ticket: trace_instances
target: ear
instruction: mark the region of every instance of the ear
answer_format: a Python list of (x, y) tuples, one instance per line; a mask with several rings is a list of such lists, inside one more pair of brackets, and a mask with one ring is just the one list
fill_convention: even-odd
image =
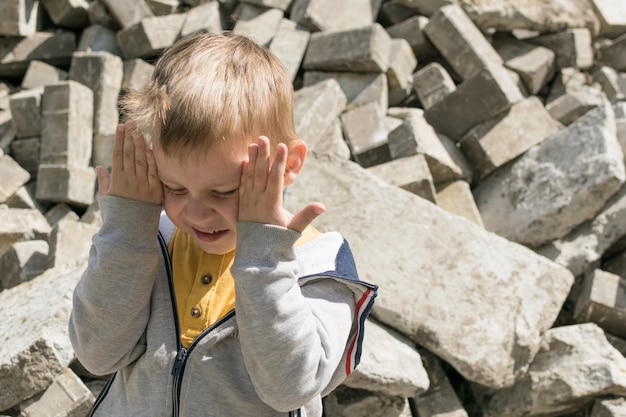
[(291, 185), (294, 181), (302, 168), (307, 152), (307, 146), (302, 140), (293, 140), (288, 145), (288, 153), (284, 177), (284, 186)]

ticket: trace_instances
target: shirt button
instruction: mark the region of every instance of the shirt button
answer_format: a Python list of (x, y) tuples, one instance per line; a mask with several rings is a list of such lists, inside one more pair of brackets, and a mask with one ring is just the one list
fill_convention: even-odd
[(196, 307), (191, 308), (190, 313), (192, 317), (197, 318), (201, 316), (202, 312), (201, 308), (196, 306)]
[(209, 284), (212, 282), (212, 275), (210, 274), (206, 274), (202, 276), (201, 279), (202, 284), (208, 285)]

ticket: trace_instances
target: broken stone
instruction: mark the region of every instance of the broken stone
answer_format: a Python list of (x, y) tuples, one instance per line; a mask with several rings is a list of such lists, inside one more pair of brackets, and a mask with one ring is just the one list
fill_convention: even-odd
[(52, 65), (61, 67), (69, 65), (73, 51), (76, 47), (76, 36), (73, 32), (61, 30), (53, 32), (38, 32), (24, 38), (16, 37), (0, 37), (0, 77), (19, 77), (23, 76), (27, 69), (30, 62), (34, 60), (40, 60)]
[(547, 331), (539, 351), (525, 376), (513, 386), (494, 392), (488, 391), (483, 408), (486, 416), (511, 417), (553, 415), (561, 415), (577, 410), (594, 398), (603, 395), (626, 395), (626, 360), (607, 340), (601, 328), (591, 322), (585, 324), (557, 327)]
[(48, 388), (70, 363), (75, 355), (69, 339), (67, 324), (69, 320), (72, 292), (83, 272), (86, 260), (82, 259), (73, 266), (62, 270), (52, 269), (32, 280), (10, 289), (0, 292), (0, 324), (0, 409), (5, 410)]
[(380, 178), (391, 185), (397, 186), (434, 203), (435, 201), (435, 193), (434, 182), (425, 157), (423, 154), (417, 154), (412, 156), (400, 158), (374, 166), (368, 168), (368, 171)]
[(49, 242), (50, 248), (49, 247), (48, 268), (60, 267), (69, 263), (73, 260), (79, 257), (88, 257), (93, 235), (99, 230), (99, 226), (72, 220), (61, 220), (56, 223), (50, 234)]
[(161, 16), (176, 13), (180, 4), (178, 0), (146, 0), (146, 3), (152, 12), (156, 16)]
[(452, 92), (456, 90), (456, 85), (446, 70), (440, 64), (435, 62), (427, 65), (413, 74), (413, 86), (424, 109), (427, 110), (441, 101)]
[(60, 81), (65, 81), (68, 77), (68, 73), (65, 71), (41, 61), (33, 60), (29, 64), (21, 84), (22, 89), (32, 89), (41, 88), (48, 84), (54, 84)]
[(387, 133), (384, 125), (384, 121), (377, 103), (369, 103), (346, 111), (340, 116), (345, 139), (349, 146), (355, 161), (364, 167), (369, 167), (391, 160), (390, 151), (388, 146)]
[(390, 396), (382, 393), (350, 388), (344, 385), (341, 385), (327, 396), (323, 400), (324, 409), (325, 415), (336, 417), (365, 416), (372, 417), (379, 417), (396, 416), (400, 417), (411, 416), (409, 406), (405, 398), (397, 396)]
[(48, 243), (43, 240), (28, 240), (14, 243), (0, 258), (0, 270), (2, 270), (0, 277), (0, 290), (11, 288), (28, 281), (45, 272), (48, 268), (47, 260), (48, 258)]
[(502, 59), (480, 31), (459, 5), (447, 5), (437, 10), (431, 17), (428, 23), (424, 28), (426, 34), (435, 46), (460, 77), (465, 80), (475, 77), (480, 71), (491, 66), (502, 65)]
[(21, 187), (29, 181), (31, 175), (24, 169), (11, 157), (7, 155), (2, 155), (0, 158), (0, 176), (2, 180), (0, 183), (0, 203), (4, 203)]
[(136, 0), (131, 2), (124, 0), (101, 0), (109, 13), (121, 27), (123, 29), (129, 28), (139, 23), (142, 19), (152, 17), (153, 13), (147, 5), (145, 0)]
[(310, 38), (310, 33), (298, 27), (297, 23), (291, 20), (283, 18), (280, 23), (268, 49), (277, 56), (284, 65), (291, 80), (294, 81), (299, 70)]
[(463, 180), (455, 180), (438, 188), (435, 200), (437, 205), (450, 213), (461, 216), (471, 221), (481, 227), (484, 227), (479, 210), (476, 205), (469, 183)]
[(16, 162), (29, 173), (31, 179), (36, 179), (38, 168), (40, 161), (40, 152), (41, 142), (40, 137), (34, 137), (32, 138), (16, 139), (11, 142), (11, 152)]
[(151, 77), (154, 67), (153, 65), (139, 58), (123, 61), (123, 68), (124, 74), (122, 84), (122, 91), (130, 91), (134, 90), (138, 91), (148, 83)]
[(88, 414), (95, 400), (94, 396), (77, 375), (68, 368), (66, 368), (39, 397), (28, 400), (28, 405), (21, 404), (21, 416), (26, 417), (35, 417), (46, 415), (75, 417), (84, 416)]
[(395, 39), (403, 39), (407, 41), (411, 47), (416, 57), (418, 57), (420, 61), (430, 59), (438, 54), (437, 50), (426, 35), (423, 28), (428, 24), (429, 19), (424, 16), (418, 15), (408, 18), (386, 28), (387, 31), (390, 36)]
[(372, 2), (369, 0), (345, 0), (338, 2), (331, 0), (293, 0), (290, 13), (291, 19), (309, 28), (313, 31), (346, 31), (371, 25), (375, 20), (372, 11)]
[(9, 208), (4, 205), (0, 205), (0, 216), (3, 220), (0, 224), (0, 257), (16, 242), (39, 239), (47, 241), (49, 234), (51, 230), (50, 226), (41, 212), (35, 209), (19, 209)]
[(582, 287), (576, 305), (574, 313), (574, 319), (579, 322), (593, 322), (605, 330), (619, 337), (626, 338), (626, 327), (625, 323), (626, 311), (623, 307), (623, 301), (626, 290), (626, 279), (622, 278), (618, 275), (597, 269), (585, 273)]
[(423, 365), (421, 357), (411, 340), (401, 334), (370, 319), (366, 324), (367, 328), (363, 342), (363, 351), (359, 365), (342, 384), (352, 388), (385, 393), (390, 396), (411, 397), (425, 391), (429, 385), (429, 380)]
[(622, 153), (615, 136), (614, 112), (608, 102), (586, 114), (566, 129), (561, 130), (540, 144), (533, 147), (518, 159), (494, 172), (474, 189), (475, 198), (486, 228), (508, 239), (534, 248), (564, 236), (574, 228), (595, 215), (612, 195), (616, 193), (626, 179)]
[(608, 45), (599, 49), (600, 60), (603, 64), (611, 67), (618, 71), (626, 71), (626, 32), (624, 34), (615, 39)]
[(118, 44), (117, 39), (116, 32), (105, 26), (95, 24), (86, 28), (82, 33), (76, 52), (109, 52), (115, 55), (120, 56), (122, 53)]
[[(474, 181), (478, 182), (496, 169), (511, 161), (521, 155), (533, 146), (542, 142), (559, 131), (562, 126), (551, 117), (537, 97), (532, 96), (512, 105), (509, 111), (476, 126), (463, 136), (460, 143), (462, 151), (472, 166), (475, 176)], [(527, 122), (532, 119), (532, 123)]]
[(606, 100), (606, 96), (595, 88), (584, 85), (573, 91), (568, 92), (551, 101), (546, 105), (546, 109), (553, 118), (564, 125), (569, 125), (593, 108), (601, 105)]
[(350, 30), (313, 33), (303, 60), (303, 69), (308, 70), (337, 71), (369, 72), (384, 73), (388, 69), (391, 46), (391, 38), (380, 24), (376, 23), (366, 27)]
[(404, 100), (411, 94), (413, 87), (413, 72), (417, 64), (417, 60), (410, 46), (406, 40), (402, 39), (392, 39), (390, 60), (388, 69), (386, 73), (388, 84), (389, 93), (391, 105), (396, 105)]
[(428, 352), (421, 351), (422, 359), (430, 381), (430, 385), (427, 391), (419, 395), (414, 399), (416, 408), (420, 417), (468, 417), (468, 415), (444, 371), (440, 360), (434, 355)]
[(204, 31), (218, 33), (222, 31), (221, 20), (218, 1), (211, 1), (199, 5), (190, 9), (187, 13), (187, 16), (184, 24), (181, 30), (181, 36), (185, 36), (193, 32), (200, 31)]
[(283, 11), (279, 9), (268, 9), (263, 7), (259, 7), (244, 3), (239, 6), (240, 13), (232, 32), (245, 36), (254, 40), (258, 43), (264, 46), (268, 46), (276, 33), (284, 15)]
[[(450, 364), (469, 380), (488, 386), (501, 387), (510, 385), (523, 376), (539, 347), (541, 336), (553, 323), (573, 281), (573, 277), (569, 271), (521, 246), (490, 233), (464, 218), (452, 215), (431, 203), (386, 183), (352, 162), (338, 160), (329, 156), (315, 158), (312, 154), (307, 161), (307, 169), (301, 172), (298, 181), (285, 190), (285, 205), (287, 209), (301, 207), (310, 200), (323, 201), (328, 210), (315, 221), (318, 230), (341, 230), (350, 243), (364, 280), (379, 285), (386, 290), (380, 293), (372, 313), (375, 318), (401, 332)], [(371, 235), (388, 238), (376, 245), (371, 244)], [(449, 323), (465, 323), (461, 327)]]
[[(493, 67), (488, 69), (483, 69), (474, 76), (461, 83), (458, 88), (433, 105), (425, 111), (425, 116), (428, 122), (438, 131), (455, 140), (460, 140), (464, 134), (479, 123), (487, 121), (509, 109), (513, 104), (523, 99), (523, 96), (506, 71), (503, 67)], [(472, 106), (464, 106), (467, 102), (472, 102)]]
[(89, 87), (71, 80), (45, 86), (42, 102), (42, 119), (40, 159), (42, 164), (64, 164), (77, 167), (87, 167), (91, 158), (92, 150), (92, 141), (84, 138), (91, 138), (93, 130), (93, 93)]
[(604, 93), (609, 100), (622, 99), (626, 98), (626, 91), (622, 91), (620, 83), (620, 75), (612, 67), (602, 66), (592, 73), (593, 80), (600, 85)]
[(125, 59), (140, 58), (148, 58), (161, 52), (166, 48), (172, 45), (180, 33), (186, 18), (186, 14), (177, 14), (162, 16), (148, 17), (144, 18), (139, 22), (123, 30), (117, 32), (117, 40), (123, 56)]
[(344, 111), (347, 101), (346, 96), (337, 81), (333, 79), (329, 79), (307, 87), (302, 88), (294, 93), (294, 117), (296, 133), (311, 147), (315, 147), (324, 132), (319, 126), (329, 126)]
[(41, 133), (41, 100), (44, 89), (39, 88), (31, 90), (25, 90), (14, 94), (10, 96), (10, 103), (11, 113), (13, 117), (13, 126), (15, 130), (15, 134), (17, 138), (25, 138), (39, 136)]
[(626, 416), (626, 399), (622, 397), (618, 398), (600, 398), (594, 401), (593, 407), (591, 411), (590, 417), (621, 417)]
[(41, 4), (46, 10), (51, 19), (55, 25), (72, 29), (81, 29), (89, 25), (88, 13), (89, 3), (85, 0), (41, 0)]
[(51, 202), (62, 202), (78, 206), (87, 206), (93, 202), (96, 177), (95, 169), (89, 167), (69, 166), (57, 164), (45, 164), (41, 163), (39, 167), (36, 195), (36, 199)]
[(37, 31), (39, 16), (39, 1), (23, 0), (12, 0), (10, 1), (4, 1), (0, 2), (0, 35), (10, 37), (25, 37), (33, 34)]
[(545, 47), (551, 50), (555, 53), (555, 60), (554, 62), (556, 69), (567, 68), (572, 68), (585, 69), (592, 66), (594, 55), (592, 47), (592, 36), (588, 28), (573, 28), (551, 34), (544, 35), (528, 40), (531, 42)]

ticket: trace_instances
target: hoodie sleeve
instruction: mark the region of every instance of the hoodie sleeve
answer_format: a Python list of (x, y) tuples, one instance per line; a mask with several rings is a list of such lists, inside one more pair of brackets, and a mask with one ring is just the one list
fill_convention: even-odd
[(92, 373), (102, 375), (114, 372), (134, 361), (145, 351), (145, 344), (141, 342), (150, 315), (150, 301), (154, 282), (160, 263), (160, 257), (157, 240), (160, 206), (112, 196), (101, 196), (98, 200), (103, 216), (103, 226), (94, 236), (87, 267), (73, 293), (73, 308), (70, 316), (69, 329), (70, 338), (78, 359)]
[[(301, 287), (298, 283), (299, 263), (295, 256), (294, 245), (300, 234), (292, 230), (276, 226), (253, 223), (238, 223), (237, 251), (231, 272), (235, 279), (237, 320), (244, 361), (259, 397), (270, 406), (280, 411), (289, 411), (299, 408), (324, 391), (344, 359), (349, 337), (353, 331), (356, 306), (353, 291), (346, 285), (333, 279), (317, 279), (309, 276), (307, 284)], [(331, 248), (328, 255), (331, 265), (335, 254)]]

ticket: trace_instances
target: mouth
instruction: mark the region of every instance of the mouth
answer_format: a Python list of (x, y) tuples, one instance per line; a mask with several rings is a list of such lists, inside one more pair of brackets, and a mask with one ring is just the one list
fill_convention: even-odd
[(206, 242), (214, 242), (220, 239), (228, 233), (230, 229), (224, 229), (205, 232), (199, 230), (194, 228), (194, 232), (199, 240)]

